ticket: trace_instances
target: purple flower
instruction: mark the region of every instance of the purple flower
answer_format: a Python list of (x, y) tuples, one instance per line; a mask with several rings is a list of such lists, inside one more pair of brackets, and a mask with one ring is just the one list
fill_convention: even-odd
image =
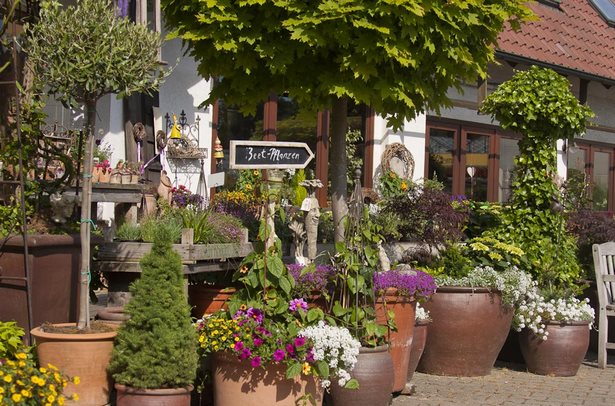
[(255, 347), (257, 347), (261, 346), (264, 342), (262, 338), (258, 337), (255, 337), (253, 341)]
[(234, 350), (238, 352), (242, 351), (244, 349), (244, 345), (242, 341), (239, 341), (235, 343), (235, 345)]
[(312, 348), (309, 348), (306, 354), (305, 360), (309, 363), (311, 363), (315, 362), (313, 350), (313, 346)]
[(281, 349), (277, 349), (274, 351), (273, 358), (275, 362), (279, 362), (283, 360), (285, 357), (285, 352)]
[(261, 358), (260, 356), (256, 356), (251, 359), (251, 366), (256, 368), (257, 367), (261, 366)]
[(294, 341), (294, 346), (296, 347), (300, 347), (304, 345), (305, 343), (305, 338), (301, 336), (297, 337), (296, 337)]
[(256, 323), (260, 325), (262, 323), (263, 319), (263, 314), (262, 310), (254, 308), (253, 309), (252, 307), (248, 309), (246, 314), (248, 318), (250, 318), (254, 319)]
[(245, 359), (249, 358), (251, 356), (251, 352), (249, 348), (244, 348), (240, 355), (240, 359), (244, 360)]
[(289, 304), (289, 310), (294, 312), (300, 309), (305, 310), (307, 310), (308, 306), (304, 299), (300, 298), (296, 299), (292, 299)]
[(289, 356), (290, 357), (294, 357), (295, 353), (295, 349), (293, 345), (291, 344), (287, 344), (285, 347), (286, 351)]
[(320, 264), (315, 267), (311, 266), (306, 269), (305, 265), (297, 264), (288, 264), (287, 267), (290, 273), (295, 280), (295, 291), (301, 295), (307, 295), (313, 292), (319, 292), (325, 290), (330, 286), (331, 282), (335, 275), (335, 268), (329, 265)]
[(423, 299), (429, 297), (435, 292), (436, 286), (434, 279), (427, 273), (419, 271), (402, 272), (398, 270), (392, 270), (388, 271), (374, 273), (374, 291), (381, 294), (389, 288), (397, 289), (399, 295), (408, 297), (412, 297), (417, 300)]

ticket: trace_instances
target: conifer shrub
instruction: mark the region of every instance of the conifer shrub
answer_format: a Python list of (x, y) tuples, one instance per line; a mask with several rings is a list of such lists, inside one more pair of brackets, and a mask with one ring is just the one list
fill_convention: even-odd
[(116, 382), (128, 386), (147, 389), (184, 387), (193, 383), (196, 374), (197, 360), (196, 344), (197, 340), (196, 332), (191, 323), (189, 306), (184, 293), (181, 258), (172, 248), (167, 223), (160, 223), (154, 234), (154, 243), (151, 251), (141, 261), (142, 276), (130, 286), (130, 290), (133, 296), (131, 300), (124, 308), (131, 318), (119, 329), (109, 369)]

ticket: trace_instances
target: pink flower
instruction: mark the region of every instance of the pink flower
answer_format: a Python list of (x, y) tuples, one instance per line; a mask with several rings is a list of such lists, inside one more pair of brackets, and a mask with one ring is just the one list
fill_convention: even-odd
[(262, 338), (257, 337), (256, 339), (255, 337), (253, 341), (254, 345), (254, 346), (258, 347), (262, 345), (264, 341), (263, 340)]
[(279, 362), (283, 360), (285, 357), (285, 352), (281, 349), (277, 349), (274, 351), (273, 358), (275, 362)]
[(294, 341), (294, 346), (296, 347), (300, 347), (304, 345), (305, 343), (305, 338), (300, 336), (298, 337), (296, 337)]
[(255, 356), (255, 357), (251, 359), (251, 366), (253, 367), (257, 367), (261, 366), (261, 357), (259, 356)]
[(289, 310), (292, 311), (296, 311), (300, 309), (305, 310), (307, 310), (308, 306), (306, 301), (301, 298), (297, 298), (299, 299), (292, 299), (289, 303)]

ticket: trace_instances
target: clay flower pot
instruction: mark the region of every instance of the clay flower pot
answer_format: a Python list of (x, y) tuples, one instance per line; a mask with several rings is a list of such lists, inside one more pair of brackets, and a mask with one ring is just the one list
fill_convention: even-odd
[(484, 288), (458, 287), (439, 287), (434, 295), (423, 305), (433, 320), (429, 328), (429, 337), (417, 369), (421, 372), (437, 375), (458, 376), (484, 376), (489, 374), (505, 341), (511, 326), (513, 311), (502, 304), (501, 295)]
[(116, 383), (114, 386), (117, 392), (116, 402), (116, 406), (157, 406), (161, 405), (170, 406), (189, 406), (191, 399), (191, 393), (193, 389), (192, 385), (188, 387), (182, 388), (150, 389), (144, 389), (134, 388)]
[(218, 352), (213, 355), (212, 360), (213, 369), (214, 405), (260, 406), (294, 406), (301, 403), (301, 399), (308, 395), (317, 405), (322, 404), (324, 391), (317, 379), (310, 375), (301, 375), (292, 379), (286, 379), (286, 366), (282, 364), (268, 364), (264, 369), (252, 367), (247, 360), (240, 361), (235, 355), (224, 352)]
[(545, 323), (546, 330), (549, 334), (547, 340), (543, 340), (528, 329), (523, 329), (519, 335), (519, 344), (529, 372), (542, 375), (566, 377), (576, 375), (588, 349), (590, 332), (589, 327), (589, 322), (585, 321), (563, 323), (551, 321)]
[(358, 356), (358, 360), (354, 368), (351, 373), (352, 377), (358, 380), (359, 384), (359, 389), (347, 389), (340, 387), (337, 383), (333, 382), (330, 388), (334, 406), (386, 406), (390, 404), (394, 378), (393, 365), (387, 346), (379, 346), (381, 347), (370, 348), (362, 347)]
[(227, 309), (226, 303), (236, 291), (236, 288), (226, 287), (220, 287), (200, 285), (188, 285), (188, 299), (189, 303), (192, 308), (192, 317), (201, 318), (205, 314), (211, 314), (217, 311)]
[[(111, 380), (107, 371), (116, 331), (86, 334), (50, 333), (42, 331), (40, 327), (32, 329), (31, 333), (35, 340), (38, 357), (41, 367), (51, 363), (62, 372), (72, 377), (76, 376), (80, 377), (80, 383), (76, 386), (70, 382), (64, 392), (68, 395), (78, 393), (80, 405), (106, 405), (109, 401), (109, 393), (111, 385)], [(53, 325), (56, 326), (74, 326), (73, 322)], [(115, 329), (118, 326), (109, 326)]]
[(415, 323), (415, 317), (416, 301), (410, 298), (398, 295), (396, 289), (387, 289), (384, 296), (377, 298), (376, 305), (376, 314), (377, 322), (382, 325), (387, 325), (387, 311), (393, 311), (395, 318), (395, 323), (397, 327), (397, 331), (389, 331), (389, 350), (393, 363), (394, 377), (393, 392), (399, 392), (403, 390), (406, 384), (412, 342)]
[(407, 381), (411, 380), (420, 360), (424, 350), (428, 334), (428, 327), (431, 322), (429, 321), (423, 321), (415, 323), (415, 325), (410, 355), (410, 360), (408, 365), (407, 376)]

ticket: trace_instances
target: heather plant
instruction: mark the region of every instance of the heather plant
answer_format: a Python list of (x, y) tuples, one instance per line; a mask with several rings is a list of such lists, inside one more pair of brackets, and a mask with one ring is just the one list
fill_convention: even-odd
[(315, 263), (306, 266), (301, 264), (288, 264), (287, 267), (295, 282), (295, 286), (293, 291), (296, 296), (305, 298), (316, 293), (322, 294), (328, 296), (332, 287), (332, 282), (335, 275), (335, 268), (330, 265), (324, 264), (313, 264)]
[(259, 199), (252, 193), (247, 193), (240, 191), (228, 191), (224, 190), (215, 194), (210, 205), (210, 209), (217, 212), (232, 215), (242, 221), (244, 227), (248, 229), (251, 240), (255, 240), (258, 232), (259, 222)]
[(197, 364), (197, 353), (196, 349), (197, 337), (190, 318), (190, 308), (185, 297), (181, 258), (172, 248), (170, 235), (172, 230), (166, 223), (160, 223), (154, 234), (154, 243), (151, 251), (140, 262), (142, 272), (140, 278), (131, 285), (132, 300), (125, 306), (125, 312), (131, 317), (119, 328), (113, 351), (109, 369), (116, 382), (135, 388), (172, 388), (189, 386), (195, 380)]
[(592, 279), (596, 276), (593, 271), (593, 260), (592, 245), (604, 243), (610, 241), (615, 241), (615, 220), (612, 213), (599, 212), (588, 210), (582, 210), (568, 213), (567, 218), (567, 230), (577, 238), (578, 250), (578, 258), (587, 279)]
[(410, 270), (397, 268), (392, 270), (374, 273), (374, 277), (373, 288), (377, 296), (383, 296), (388, 289), (395, 289), (397, 295), (410, 298), (418, 302), (422, 302), (428, 299), (436, 291), (436, 285), (432, 276), (422, 271), (416, 270)]
[(173, 206), (180, 208), (202, 208), (205, 204), (204, 198), (200, 195), (191, 192), (187, 187), (183, 185), (179, 185), (178, 187), (173, 187), (171, 190), (171, 201)]

